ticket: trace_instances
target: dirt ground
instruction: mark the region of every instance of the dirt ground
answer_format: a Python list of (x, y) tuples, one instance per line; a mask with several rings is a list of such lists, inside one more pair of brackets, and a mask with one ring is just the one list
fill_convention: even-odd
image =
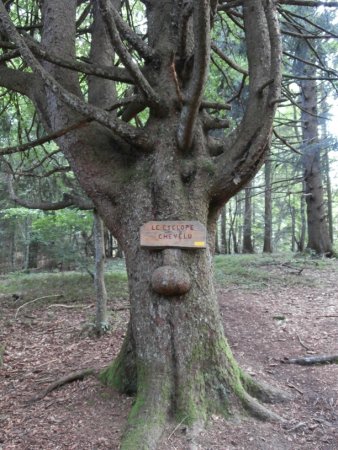
[[(337, 265), (332, 265), (324, 269), (309, 268), (297, 276), (306, 277), (315, 282), (315, 286), (270, 285), (268, 281), (262, 290), (233, 287), (219, 288), (218, 294), (225, 330), (235, 355), (241, 366), (253, 376), (292, 393), (294, 401), (270, 407), (287, 420), (284, 424), (264, 423), (249, 417), (235, 417), (229, 420), (214, 416), (192, 444), (184, 424), (167, 430), (160, 447), (164, 450), (208, 449), (213, 450), (241, 449), (248, 450), (338, 450), (338, 365), (303, 366), (283, 363), (286, 358), (309, 355), (338, 354), (338, 288)], [(77, 307), (31, 305), (18, 310), (20, 304), (3, 295), (0, 299), (0, 344), (5, 348), (0, 376), (0, 450), (18, 449), (23, 450), (81, 450), (118, 449), (121, 436), (132, 400), (100, 385), (96, 378), (89, 378), (66, 385), (52, 392), (41, 400), (30, 403), (32, 397), (43, 391), (50, 382), (72, 372), (89, 366), (104, 367), (117, 353), (123, 337), (129, 310), (116, 312), (113, 331), (99, 340), (82, 332), (89, 313), (94, 313), (94, 306), (90, 301)], [(280, 270), (274, 267), (266, 267), (267, 271)]]

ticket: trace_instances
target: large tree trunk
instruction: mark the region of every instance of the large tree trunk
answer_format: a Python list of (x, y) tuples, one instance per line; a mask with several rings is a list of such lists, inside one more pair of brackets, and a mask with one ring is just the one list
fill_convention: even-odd
[[(203, 98), (210, 56), (210, 29), (217, 6), (215, 1), (196, 0), (187, 8), (184, 2), (172, 0), (161, 2), (150, 0), (144, 2), (148, 26), (146, 43), (123, 25), (114, 8), (121, 2), (94, 1), (94, 25), (92, 29), (92, 66), (103, 65), (107, 73), (115, 72), (113, 46), (124, 65), (123, 76), (132, 83), (137, 96), (122, 112), (123, 121), (110, 112), (110, 106), (115, 100), (114, 84), (110, 79), (90, 78), (88, 104), (84, 102), (76, 72), (47, 63), (41, 68), (7, 19), (5, 8), (0, 4), (0, 23), (19, 47), (24, 60), (33, 67), (38, 80), (32, 97), (48, 131), (54, 132), (78, 123), (83, 124), (55, 139), (70, 163), (79, 181), (108, 228), (122, 246), (126, 258), (130, 295), (130, 325), (123, 347), (115, 362), (102, 374), (102, 379), (124, 392), (135, 393), (136, 397), (122, 445), (122, 449), (153, 449), (168, 418), (175, 417), (188, 423), (203, 422), (211, 412), (229, 412), (241, 404), (261, 418), (279, 419), (253, 398), (276, 399), (275, 393), (250, 379), (238, 366), (225, 339), (213, 284), (212, 259), (214, 252), (216, 221), (223, 205), (253, 178), (263, 163), (270, 136), (275, 109), (280, 99), (281, 69), (281, 46), (274, 2), (263, 0), (244, 0), (243, 12), (249, 70), (249, 86), (245, 114), (239, 126), (216, 144), (209, 130), (228, 126), (227, 121), (216, 120), (206, 111), (208, 102)], [(140, 226), (152, 220), (196, 220), (205, 225), (208, 233), (207, 248), (203, 250), (171, 249), (152, 250), (140, 247)], [(44, 0), (43, 5), (43, 23), (42, 44), (64, 59), (75, 60), (76, 0)], [(126, 122), (147, 106), (149, 117), (145, 126), (137, 128)], [(133, 45), (144, 60), (142, 71), (126, 48)], [(126, 47), (121, 38), (129, 42)], [(63, 85), (58, 85), (51, 75)]]
[[(235, 398), (239, 398), (244, 406), (261, 418), (277, 418), (255, 400), (250, 394), (264, 392), (238, 367), (224, 336), (212, 276), (216, 216), (209, 207), (207, 199), (200, 194), (199, 182), (188, 187), (177, 177), (177, 169), (170, 160), (169, 142), (163, 137), (157, 163), (166, 170), (166, 183), (162, 185), (163, 173), (161, 168), (151, 184), (146, 178), (126, 188), (124, 197), (128, 206), (118, 238), (124, 248), (128, 273), (131, 307), (131, 314), (129, 331), (119, 357), (102, 375), (102, 380), (124, 392), (136, 392), (137, 396), (129, 418), (129, 426), (123, 442), (123, 449), (141, 449), (156, 448), (156, 442), (168, 417), (173, 415), (177, 420), (190, 424), (204, 421), (211, 412), (226, 414), (234, 410)], [(140, 226), (150, 220), (163, 220), (167, 218), (197, 220), (206, 226), (208, 231), (208, 244), (206, 249), (149, 249), (140, 247)], [(173, 273), (167, 295), (159, 292), (153, 282), (155, 273), (165, 284), (168, 272)], [(181, 278), (190, 279), (191, 287), (187, 294), (181, 295), (176, 288)], [(136, 190), (140, 194), (135, 197)]]

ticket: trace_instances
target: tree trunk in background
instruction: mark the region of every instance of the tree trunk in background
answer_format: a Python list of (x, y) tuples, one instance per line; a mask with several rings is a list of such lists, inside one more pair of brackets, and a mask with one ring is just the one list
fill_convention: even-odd
[(215, 254), (220, 254), (221, 252), (221, 245), (220, 243), (221, 239), (219, 227), (219, 222), (218, 220), (216, 224), (215, 241)]
[(100, 335), (104, 334), (109, 328), (109, 324), (107, 312), (107, 295), (104, 278), (105, 270), (105, 258), (104, 235), (104, 225), (102, 220), (96, 211), (94, 210), (93, 214), (94, 218), (94, 232), (95, 254), (95, 275), (94, 279), (96, 296), (96, 311), (95, 326), (97, 334)]
[(265, 182), (265, 192), (264, 201), (265, 199), (264, 208), (264, 234), (263, 253), (273, 253), (272, 244), (272, 203), (271, 178), (272, 165), (270, 157), (268, 157), (265, 162), (264, 170)]
[(122, 259), (124, 257), (123, 250), (121, 246), (117, 240), (116, 243), (117, 248), (115, 256), (116, 258), (120, 258)]
[(325, 171), (324, 169), (326, 183), (327, 199), (328, 222), (329, 230), (329, 234), (330, 240), (333, 246), (334, 241), (333, 222), (333, 204), (332, 189), (330, 173), (330, 163), (329, 158), (328, 151), (326, 148), (324, 155), (324, 165)]
[[(295, 207), (290, 204), (291, 225), (291, 251), (295, 253), (297, 241), (296, 234), (296, 211)], [(289, 200), (290, 202), (290, 197)]]
[(252, 213), (251, 182), (245, 189), (245, 199), (243, 229), (243, 243), (242, 252), (245, 253), (250, 253), (250, 254), (254, 253), (254, 249), (252, 241)]
[(226, 205), (225, 205), (222, 210), (221, 215), (221, 252), (224, 254), (228, 254), (227, 235), (227, 209)]
[(33, 240), (29, 243), (28, 258), (28, 264), (27, 269), (34, 269), (38, 267), (38, 258), (39, 246), (39, 242), (35, 240)]
[(15, 272), (16, 268), (16, 225), (14, 220), (10, 228), (10, 245), (9, 250), (10, 266), (10, 270)]
[[(298, 250), (299, 252), (303, 252), (305, 248), (305, 242), (307, 225), (306, 216), (306, 202), (305, 197), (303, 194), (300, 199), (300, 212), (301, 222), (300, 235), (298, 243)], [(305, 192), (305, 183), (303, 180), (303, 192)]]
[[(302, 143), (303, 156), (302, 159), (304, 172), (305, 194), (307, 209), (307, 219), (308, 237), (307, 248), (319, 255), (332, 255), (332, 244), (329, 236), (323, 191), (323, 185), (321, 163), (320, 159), (321, 147), (318, 131), (318, 100), (316, 80), (310, 79), (305, 79), (300, 81), (301, 95), (301, 107)], [(315, 67), (300, 63), (301, 72), (303, 76), (311, 78), (315, 75)], [(306, 43), (301, 43), (302, 54), (300, 56), (305, 59), (311, 59), (309, 52), (309, 48)]]

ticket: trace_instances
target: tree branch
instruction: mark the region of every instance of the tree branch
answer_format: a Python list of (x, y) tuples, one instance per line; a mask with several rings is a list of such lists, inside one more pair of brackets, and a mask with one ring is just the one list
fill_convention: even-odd
[(187, 95), (187, 104), (183, 106), (178, 129), (178, 144), (180, 148), (186, 150), (190, 149), (193, 139), (193, 133), (196, 120), (203, 96), (209, 67), (210, 55), (210, 6), (208, 1), (204, 0), (195, 0), (194, 5), (193, 18), (194, 40), (194, 63), (192, 75)]
[(7, 155), (15, 153), (23, 152), (56, 139), (70, 132), (80, 128), (88, 124), (92, 119), (85, 119), (72, 125), (68, 127), (50, 134), (41, 138), (19, 145), (10, 147), (0, 148), (0, 155)]
[(238, 72), (243, 74), (244, 75), (248, 75), (248, 71), (237, 64), (226, 55), (225, 54), (215, 43), (212, 43), (211, 46), (212, 50), (225, 62), (232, 68)]
[(36, 76), (34, 74), (17, 70), (11, 69), (4, 66), (0, 66), (0, 86), (17, 92), (30, 98), (32, 98), (33, 94), (32, 91), (37, 82)]
[(82, 198), (76, 194), (65, 193), (62, 200), (57, 202), (35, 201), (37, 200), (32, 201), (18, 197), (15, 193), (13, 185), (13, 176), (8, 173), (7, 179), (8, 187), (8, 191), (10, 200), (19, 205), (25, 207), (29, 209), (36, 209), (48, 211), (52, 211), (64, 209), (72, 206), (82, 210), (89, 210), (93, 209), (93, 205), (90, 200)]
[[(24, 37), (27, 45), (36, 56), (44, 60), (52, 63), (58, 66), (90, 75), (96, 76), (100, 78), (109, 79), (114, 81), (118, 81), (131, 84), (134, 82), (125, 69), (113, 66), (112, 67), (106, 66), (102, 66), (97, 64), (93, 65), (85, 62), (61, 58), (52, 52), (46, 50), (37, 42), (26, 34)], [(0, 47), (14, 50), (11, 58), (19, 56), (20, 53), (16, 46), (8, 42), (0, 41)], [(10, 57), (7, 55), (1, 55), (5, 59)]]
[(5, 30), (9, 38), (17, 45), (24, 60), (34, 71), (41, 79), (46, 86), (69, 106), (81, 114), (90, 118), (109, 128), (126, 141), (147, 152), (150, 152), (150, 140), (143, 130), (138, 129), (117, 119), (112, 118), (110, 114), (100, 108), (87, 104), (78, 97), (65, 89), (42, 67), (30, 50), (24, 40), (16, 30), (8, 15), (3, 3), (0, 3), (0, 22)]
[(142, 57), (147, 61), (152, 59), (154, 56), (154, 51), (134, 32), (122, 18), (114, 6), (110, 3), (110, 8), (112, 16), (118, 30), (121, 34), (138, 53)]
[(161, 105), (161, 100), (154, 90), (152, 88), (138, 66), (133, 59), (124, 45), (119, 35), (114, 18), (114, 13), (112, 9), (112, 5), (106, 0), (99, 0), (100, 8), (102, 16), (107, 28), (108, 33), (113, 44), (115, 50), (124, 65), (129, 72), (136, 85), (140, 90), (151, 107), (158, 111), (163, 110), (163, 105)]
[(280, 98), (281, 76), (281, 42), (276, 9), (274, 2), (266, 2), (266, 8), (260, 0), (249, 0), (244, 3), (243, 9), (249, 69), (249, 96), (243, 120), (237, 129), (232, 132), (227, 138), (223, 153), (213, 159), (216, 169), (215, 177), (211, 182), (211, 194), (215, 207), (222, 205), (225, 201), (241, 189), (252, 177), (258, 170), (264, 161), (264, 156), (269, 144), (274, 115), (277, 105), (276, 100)]
[(276, 137), (285, 145), (290, 149), (297, 154), (301, 155), (302, 156), (303, 154), (293, 146), (285, 139), (281, 136), (279, 134), (276, 130), (275, 128), (273, 131), (273, 132)]

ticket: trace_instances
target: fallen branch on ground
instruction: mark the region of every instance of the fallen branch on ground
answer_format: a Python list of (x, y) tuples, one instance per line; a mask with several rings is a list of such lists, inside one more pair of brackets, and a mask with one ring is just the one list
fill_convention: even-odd
[(51, 305), (50, 305), (46, 308), (50, 308), (59, 307), (71, 309), (76, 308), (81, 308), (88, 309), (94, 306), (94, 304), (87, 305), (83, 304), (75, 305), (57, 304), (53, 304)]
[(308, 356), (296, 358), (287, 358), (281, 361), (282, 363), (291, 364), (308, 365), (323, 364), (330, 363), (334, 363), (338, 364), (338, 354), (334, 354), (336, 355), (326, 355), (312, 356)]
[(87, 368), (80, 371), (73, 372), (57, 380), (52, 383), (40, 394), (34, 397), (27, 401), (27, 403), (32, 403), (42, 399), (46, 396), (51, 392), (66, 384), (83, 379), (90, 376), (96, 376), (100, 372), (96, 369), (92, 368)]
[(34, 299), (30, 301), (25, 303), (19, 307), (16, 311), (15, 315), (15, 319), (16, 319), (19, 312), (23, 307), (34, 302), (48, 298), (59, 297), (63, 297), (63, 294), (53, 294), (55, 295), (51, 295), (39, 297)]
[(282, 263), (281, 266), (291, 270), (290, 274), (294, 274), (300, 276), (305, 268), (298, 268), (291, 265), (287, 263)]

